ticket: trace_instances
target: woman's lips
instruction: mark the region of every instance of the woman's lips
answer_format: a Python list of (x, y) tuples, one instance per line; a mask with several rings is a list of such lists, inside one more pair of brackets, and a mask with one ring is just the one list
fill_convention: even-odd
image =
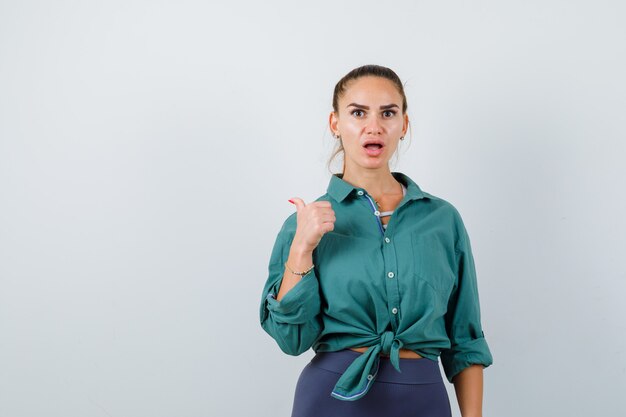
[(372, 145), (368, 145), (368, 146), (363, 147), (365, 151), (368, 156), (379, 156), (383, 151), (383, 146)]

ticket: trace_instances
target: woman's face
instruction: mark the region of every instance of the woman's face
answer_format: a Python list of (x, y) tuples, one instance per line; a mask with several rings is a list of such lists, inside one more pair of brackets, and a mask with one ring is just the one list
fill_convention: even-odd
[(331, 112), (329, 123), (332, 132), (341, 136), (345, 154), (345, 171), (362, 168), (367, 169), (388, 169), (388, 163), (397, 148), (400, 138), (405, 135), (408, 127), (408, 116), (402, 114), (402, 97), (393, 83), (385, 78), (373, 76), (365, 76), (352, 81), (347, 85), (347, 89), (338, 101), (338, 114)]

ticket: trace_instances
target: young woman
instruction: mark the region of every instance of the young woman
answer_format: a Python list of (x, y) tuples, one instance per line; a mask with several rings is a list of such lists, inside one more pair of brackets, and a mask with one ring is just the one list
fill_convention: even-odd
[(469, 238), (458, 211), (448, 202), (423, 191), (406, 174), (390, 171), (389, 162), (408, 129), (407, 103), (402, 84), (396, 73), (385, 67), (370, 65), (354, 69), (341, 79), (335, 87), (329, 125), (338, 143), (337, 153), (343, 152), (344, 172), (332, 175), (326, 193), (307, 205), (298, 197), (290, 199), (297, 211), (286, 219), (276, 239), (269, 265), (269, 276), (264, 287), (260, 312), (261, 325), (287, 354), (298, 355), (312, 347), (316, 354), (302, 372), (296, 388), (292, 417), (375, 416), (451, 416), (450, 405), (438, 362), (440, 356), (446, 378), (454, 384), (462, 417), (482, 417), (483, 368), (492, 364), (492, 357), (481, 327), (477, 282)]

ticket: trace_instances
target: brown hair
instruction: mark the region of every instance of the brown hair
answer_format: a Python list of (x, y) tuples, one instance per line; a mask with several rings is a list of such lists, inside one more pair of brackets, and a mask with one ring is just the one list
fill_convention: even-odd
[[(349, 84), (353, 81), (365, 76), (373, 76), (385, 78), (393, 83), (402, 97), (402, 114), (405, 115), (407, 108), (407, 101), (403, 85), (398, 75), (391, 69), (383, 66), (375, 65), (365, 65), (352, 70), (339, 80), (334, 89), (332, 104), (335, 114), (339, 114), (338, 102), (340, 98), (345, 92)], [(344, 149), (341, 140), (337, 140), (337, 144), (327, 164), (330, 171), (330, 165), (337, 155), (343, 153)], [(345, 172), (345, 157), (344, 159), (342, 172)]]

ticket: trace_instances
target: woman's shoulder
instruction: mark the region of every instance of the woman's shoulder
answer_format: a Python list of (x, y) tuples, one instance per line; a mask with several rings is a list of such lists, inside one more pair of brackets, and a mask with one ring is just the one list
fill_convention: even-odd
[(455, 241), (455, 246), (468, 240), (467, 231), (463, 218), (456, 206), (456, 205), (445, 199), (426, 192), (422, 192), (428, 200), (428, 204), (432, 205), (431, 213), (436, 213), (438, 219), (448, 225), (453, 232)]
[[(425, 198), (419, 200), (416, 202), (427, 205), (427, 215), (439, 224), (445, 225), (445, 228), (451, 232), (456, 246), (460, 240), (461, 242), (463, 237), (467, 235), (467, 231), (462, 217), (455, 204), (446, 199), (428, 192), (421, 191)], [(418, 209), (415, 213), (420, 216), (425, 215), (424, 211)]]
[(422, 191), (424, 196), (427, 201), (427, 204), (431, 205), (434, 210), (439, 210), (444, 212), (448, 214), (455, 219), (461, 220), (461, 216), (458, 210), (455, 205), (448, 200), (441, 197), (428, 192)]
[(284, 221), (279, 232), (279, 235), (284, 235), (295, 234), (296, 229), (297, 225), (297, 211), (295, 211), (289, 215), (288, 216)]
[(425, 191), (418, 183), (405, 173), (401, 172), (394, 172), (393, 175), (406, 187), (410, 197), (413, 197), (418, 203), (427, 205), (429, 209), (447, 213), (455, 217), (460, 217), (458, 211), (454, 205), (448, 200), (430, 192)]

